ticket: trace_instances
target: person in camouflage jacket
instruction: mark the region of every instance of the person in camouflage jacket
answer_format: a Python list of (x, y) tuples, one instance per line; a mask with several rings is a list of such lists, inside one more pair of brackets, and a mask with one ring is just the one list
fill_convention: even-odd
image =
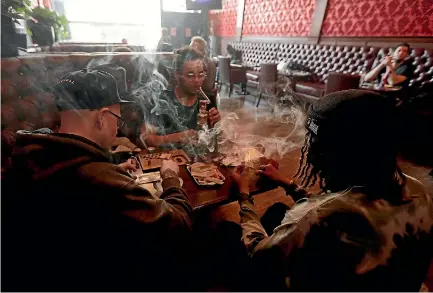
[[(307, 132), (298, 171), (295, 175), (302, 182), (300, 187), (271, 166), (263, 166), (259, 173), (280, 183), (297, 203), (281, 215), (282, 223), (272, 230), (266, 229), (254, 209), (254, 201), (249, 195), (247, 174), (240, 165), (232, 175), (239, 189), (239, 198), (242, 233), (242, 241), (251, 259), (253, 268), (251, 282), (254, 290), (335, 291), (419, 291), (432, 259), (433, 235), (433, 208), (432, 197), (418, 180), (402, 173), (397, 164), (397, 129), (395, 122), (395, 110), (390, 102), (384, 97), (372, 92), (359, 90), (351, 90), (333, 93), (321, 99), (310, 107), (306, 124)], [(307, 194), (304, 188), (312, 186), (318, 182), (323, 194), (303, 199)]]

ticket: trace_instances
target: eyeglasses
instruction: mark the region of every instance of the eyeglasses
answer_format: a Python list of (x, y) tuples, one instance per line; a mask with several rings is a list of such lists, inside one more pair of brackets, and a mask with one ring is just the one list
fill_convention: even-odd
[(121, 129), (125, 124), (125, 122), (123, 118), (109, 110), (108, 111), (108, 112), (117, 118), (117, 125), (118, 129)]
[(187, 75), (183, 75), (184, 78), (188, 80), (194, 80), (195, 78), (199, 78), (197, 79), (201, 80), (205, 79), (207, 75), (205, 75), (207, 74), (203, 72), (198, 74), (197, 75), (192, 73), (188, 73)]

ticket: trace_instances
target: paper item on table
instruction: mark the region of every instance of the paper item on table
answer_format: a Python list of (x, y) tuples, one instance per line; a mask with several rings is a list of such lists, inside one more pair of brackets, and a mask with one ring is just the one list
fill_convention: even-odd
[(220, 185), (224, 184), (225, 177), (224, 177), (218, 169), (218, 167), (212, 164), (207, 164), (198, 162), (191, 165), (187, 167), (188, 170), (196, 182), (200, 185), (211, 185), (220, 184)]
[(136, 182), (139, 184), (143, 184), (152, 182), (159, 181), (161, 180), (161, 176), (159, 171), (155, 172), (145, 173), (137, 176)]

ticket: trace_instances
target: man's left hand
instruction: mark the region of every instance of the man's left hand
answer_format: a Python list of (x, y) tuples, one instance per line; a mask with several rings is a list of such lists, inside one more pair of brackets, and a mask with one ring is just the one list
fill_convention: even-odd
[(221, 117), (219, 111), (214, 107), (209, 110), (209, 115), (208, 120), (211, 127), (213, 127), (215, 123), (216, 123), (221, 120)]

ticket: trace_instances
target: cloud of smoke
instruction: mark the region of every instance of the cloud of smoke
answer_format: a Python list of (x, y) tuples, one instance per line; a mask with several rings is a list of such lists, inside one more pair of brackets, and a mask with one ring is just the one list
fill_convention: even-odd
[[(294, 96), (292, 91), (288, 91), (275, 98), (271, 98), (268, 102), (272, 110), (272, 114), (256, 119), (249, 113), (244, 110), (238, 111), (245, 117), (240, 118), (236, 112), (230, 112), (224, 115), (221, 120), (211, 129), (207, 128), (199, 133), (199, 142), (204, 145), (213, 147), (212, 141), (218, 139), (218, 152), (223, 156), (237, 156), (241, 161), (251, 155), (252, 148), (262, 153), (267, 158), (281, 159), (287, 153), (302, 146), (303, 141), (305, 134), (304, 122), (306, 117), (304, 107)], [(253, 118), (253, 121), (248, 121), (248, 119)], [(208, 151), (214, 151), (210, 147)]]

